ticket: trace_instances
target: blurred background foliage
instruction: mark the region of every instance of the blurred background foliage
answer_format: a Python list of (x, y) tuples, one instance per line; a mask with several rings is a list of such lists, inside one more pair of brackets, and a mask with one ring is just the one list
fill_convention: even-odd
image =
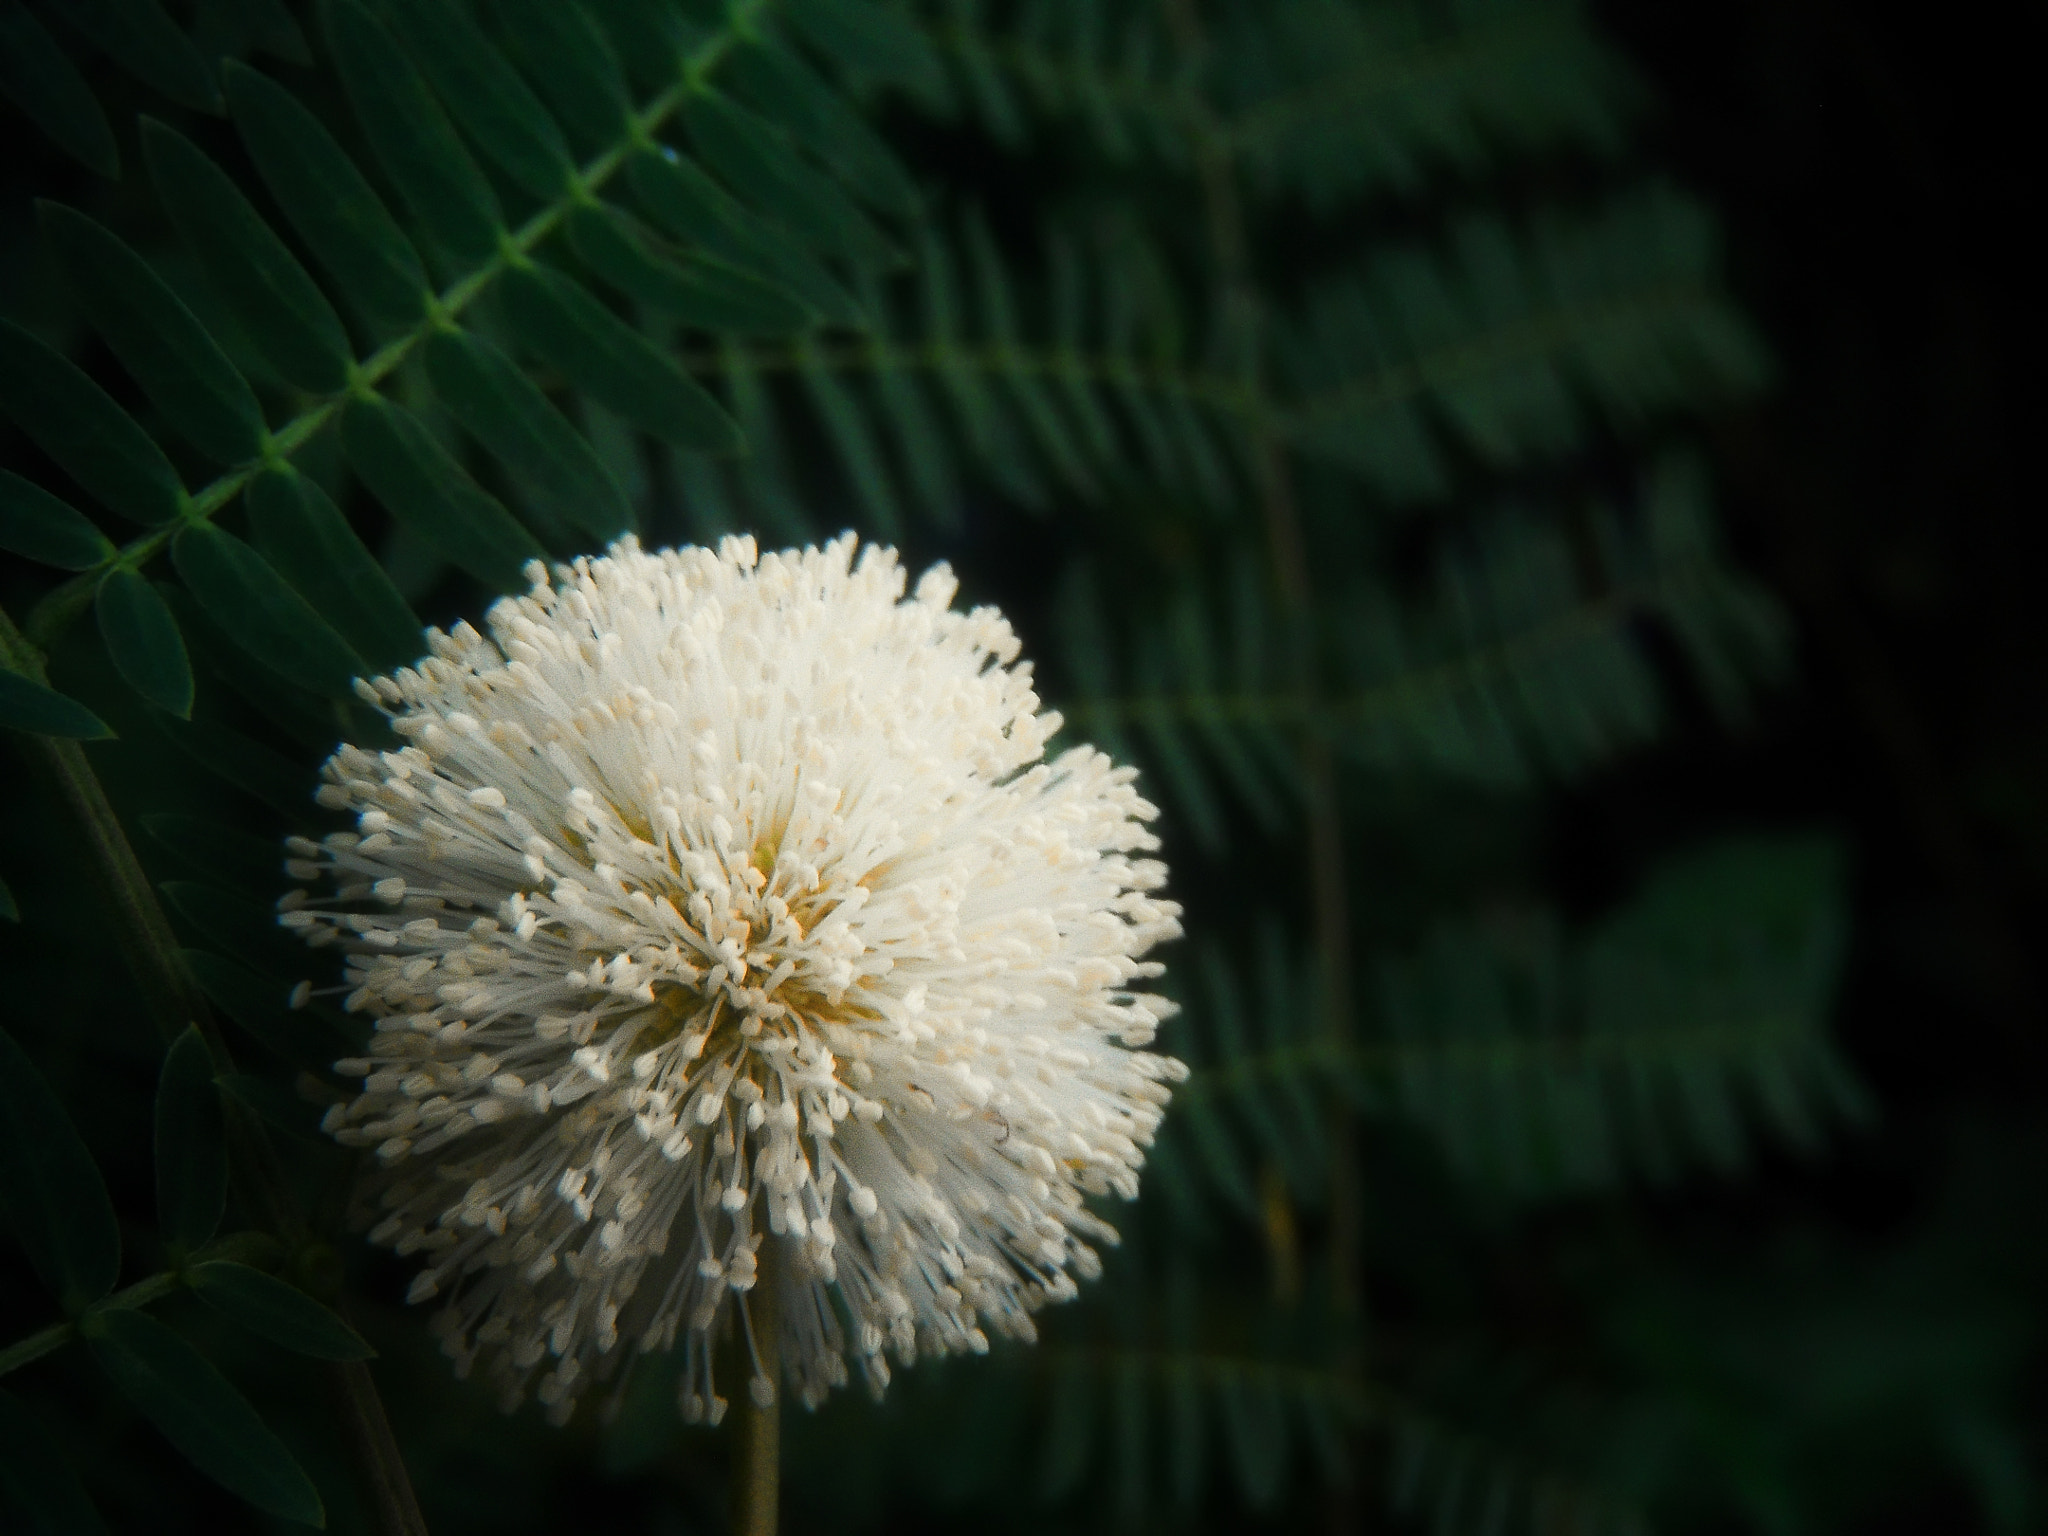
[(852, 1395), (787, 1420), (786, 1529), (2019, 1532), (2041, 1524), (2039, 933), (2048, 832), (2035, 545), (2016, 506), (2039, 312), (2012, 228), (2039, 180), (2018, 161), (2032, 13), (1939, 28), (1819, 1), (1733, 7), (1389, 0), (331, 0), (0, 0), (0, 445), (6, 714), (0, 1149), (12, 1243), (1, 1258), (0, 1507), (12, 1530), (419, 1529), (356, 1434), (384, 1411), (433, 1531), (714, 1530), (724, 1521), (726, 1445), (680, 1423), (662, 1360), (561, 1432), (453, 1380), (400, 1298), (404, 1273), (345, 1229), (349, 1160), (314, 1130), (354, 1020), (284, 998), (322, 967), (272, 926), (282, 837), (316, 827), (311, 773), (338, 736), (376, 736), (347, 679), (410, 658), (418, 625), (475, 616), (530, 555), (751, 530), (773, 545), (855, 529), (960, 568), (967, 597), (1009, 612), (1070, 730), (1142, 765), (1190, 921), (1169, 981), (1186, 1010), (1164, 1038), (1192, 1066), (1103, 1280), (1045, 1318), (1042, 1344), (902, 1371), (880, 1407)]

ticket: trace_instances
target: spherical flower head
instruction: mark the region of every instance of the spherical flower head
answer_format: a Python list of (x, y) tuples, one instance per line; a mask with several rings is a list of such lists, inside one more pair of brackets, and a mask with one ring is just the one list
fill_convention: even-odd
[(286, 897), (283, 922), (346, 953), (350, 1006), (376, 1020), (369, 1054), (339, 1064), (364, 1087), (326, 1119), (338, 1140), (376, 1149), (374, 1241), (426, 1257), (410, 1296), (447, 1298), (436, 1327), (463, 1372), (483, 1357), (512, 1407), (534, 1386), (557, 1420), (626, 1354), (684, 1346), (684, 1413), (718, 1419), (713, 1335), (735, 1327), (753, 1360), (751, 1391), (772, 1399), (755, 1326), (773, 1317), (783, 1372), (809, 1405), (846, 1380), (849, 1354), (879, 1395), (893, 1355), (987, 1349), (987, 1332), (1033, 1337), (1032, 1311), (1100, 1271), (1091, 1241), (1115, 1241), (1086, 1195), (1129, 1197), (1181, 1064), (1145, 1049), (1171, 1005), (1133, 987), (1161, 969), (1141, 956), (1179, 930), (1133, 773), (1085, 746), (1042, 761), (1060, 717), (1041, 713), (1011, 628), (993, 608), (953, 612), (954, 577), (935, 566), (907, 599), (894, 551), (833, 544), (758, 558), (752, 539), (648, 554), (630, 539), (549, 575), (536, 561), (529, 594), (492, 607), (489, 639), (461, 623), (415, 667), (359, 686), (407, 744), (390, 752), (343, 746), (325, 766), (321, 804), (355, 813), (357, 830), (294, 844), (293, 874), (333, 889)]

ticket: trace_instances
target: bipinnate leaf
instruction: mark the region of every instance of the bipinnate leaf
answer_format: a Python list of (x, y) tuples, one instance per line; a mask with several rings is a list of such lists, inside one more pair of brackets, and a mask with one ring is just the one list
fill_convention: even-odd
[(291, 468), (268, 469), (251, 483), (246, 498), (255, 546), (285, 578), (370, 663), (384, 669), (415, 660), (422, 653), (423, 627), (378, 561), (319, 485)]
[(313, 393), (332, 393), (344, 386), (351, 354), (347, 333), (323, 293), (225, 172), (187, 138), (155, 120), (145, 117), (140, 124), (144, 153), (156, 189), (180, 231), (259, 350), (287, 382)]
[(89, 740), (110, 738), (115, 733), (83, 704), (11, 670), (0, 669), (0, 726), (51, 737)]
[(101, 580), (95, 595), (95, 611), (100, 632), (118, 672), (144, 699), (181, 718), (189, 718), (193, 699), (193, 675), (179, 628), (163, 598), (140, 573), (125, 567), (115, 567)]
[(191, 1267), (186, 1279), (202, 1300), (247, 1328), (294, 1352), (320, 1359), (341, 1361), (371, 1358), (376, 1352), (338, 1315), (290, 1283), (240, 1262), (212, 1260)]
[(254, 70), (230, 60), (223, 69), (228, 97), (240, 135), (266, 185), (306, 244), (359, 307), (372, 316), (396, 323), (413, 322), (423, 313), (430, 286), (416, 251), (364, 176), (324, 126), (291, 92)]
[(426, 370), (438, 396), (465, 429), (513, 471), (524, 493), (569, 524), (599, 539), (610, 539), (631, 525), (631, 511), (618, 484), (592, 446), (514, 362), (481, 336), (454, 328), (434, 333), (425, 347)]
[(11, 1226), (42, 1280), (69, 1313), (76, 1313), (112, 1290), (119, 1273), (121, 1238), (101, 1173), (59, 1100), (22, 1048), (4, 1029), (0, 1029), (0, 1192)]
[(414, 65), (380, 21), (358, 0), (330, 0), (323, 13), (330, 47), (356, 115), (378, 161), (419, 224), (452, 255), (471, 262), (487, 259), (496, 251), (503, 215), (495, 192), (460, 140)]
[(566, 222), (570, 241), (578, 255), (593, 272), (623, 292), (690, 325), (714, 332), (776, 336), (802, 331), (816, 319), (815, 312), (793, 294), (717, 257), (676, 249), (623, 211), (599, 203), (575, 208)]
[(62, 148), (99, 175), (112, 179), (120, 174), (119, 156), (112, 130), (93, 92), (67, 56), (19, 0), (0, 0), (0, 91)]
[(93, 1358), (117, 1389), (183, 1454), (204, 1473), (257, 1508), (285, 1519), (324, 1528), (326, 1513), (309, 1477), (247, 1399), (195, 1348), (154, 1317), (140, 1309), (114, 1308), (93, 1315), (84, 1329)]
[(252, 390), (205, 328), (156, 273), (122, 241), (96, 222), (62, 204), (39, 203), (40, 224), (52, 256), (84, 311), (154, 404), (185, 439), (218, 464), (233, 465), (256, 456), (265, 426)]
[(829, 254), (842, 255), (864, 266), (884, 266), (896, 259), (894, 248), (830, 177), (804, 163), (781, 130), (722, 94), (707, 89), (688, 98), (682, 111), (692, 142), (703, 159), (736, 193), (783, 222)]
[(562, 194), (574, 173), (573, 161), (560, 129), (524, 81), (467, 14), (448, 0), (397, 0), (384, 6), (384, 13), (449, 110), (481, 152), (529, 192), (546, 199)]
[(284, 678), (312, 691), (338, 697), (346, 694), (353, 679), (368, 670), (347, 643), (301, 595), (247, 543), (211, 524), (194, 524), (182, 530), (172, 546), (173, 562), (185, 585), (208, 616), (236, 644)]
[(47, 1415), (8, 1393), (0, 1391), (0, 1514), (9, 1518), (8, 1530), (15, 1536), (105, 1536), (107, 1529), (67, 1456), (47, 1426)]
[(177, 516), (184, 494), (175, 471), (159, 447), (103, 389), (46, 344), (11, 322), (0, 318), (0, 407), (76, 481), (109, 508), (144, 524), (161, 524)]
[(820, 55), (883, 81), (904, 85), (927, 100), (942, 99), (946, 90), (945, 68), (927, 36), (901, 12), (869, 0), (789, 0), (785, 8), (789, 20)]
[(343, 415), (342, 442), (350, 464), (395, 517), (451, 561), (499, 592), (523, 587), (522, 569), (529, 560), (545, 558), (545, 551), (497, 500), (476, 484), (419, 419), (402, 407), (373, 395), (352, 399)]
[(116, 553), (115, 548), (89, 519), (44, 489), (8, 471), (0, 470), (0, 548), (57, 568), (76, 571), (92, 568)]
[(608, 147), (625, 135), (631, 99), (623, 71), (604, 34), (581, 6), (553, 0), (495, 0), (488, 10), (527, 78), (545, 95), (569, 131), (591, 148)]
[(65, 0), (51, 9), (101, 51), (139, 79), (181, 105), (210, 113), (220, 110), (220, 95), (204, 56), (155, 0)]
[(837, 172), (857, 195), (881, 211), (908, 218), (917, 216), (921, 199), (906, 169), (866, 120), (795, 54), (758, 35), (734, 50), (725, 67), (741, 93), (763, 112), (786, 128), (811, 152)]
[(637, 151), (627, 162), (627, 181), (641, 210), (670, 237), (689, 246), (702, 245), (715, 254), (747, 270), (763, 272), (792, 291), (824, 320), (851, 325), (863, 323), (860, 307), (826, 269), (807, 252), (800, 241), (745, 209), (698, 165), (664, 144)]
[(502, 281), (506, 316), (521, 339), (588, 394), (634, 424), (680, 448), (711, 453), (734, 453), (743, 446), (738, 427), (715, 400), (680, 368), (673, 358), (615, 315), (570, 278), (541, 264), (528, 262), (509, 269)]
[(155, 1103), (154, 1146), (158, 1217), (163, 1236), (171, 1247), (189, 1252), (208, 1242), (217, 1228), (224, 1208), (228, 1177), (222, 1111), (211, 1056), (196, 1024), (189, 1024), (168, 1050), (159, 1077)]

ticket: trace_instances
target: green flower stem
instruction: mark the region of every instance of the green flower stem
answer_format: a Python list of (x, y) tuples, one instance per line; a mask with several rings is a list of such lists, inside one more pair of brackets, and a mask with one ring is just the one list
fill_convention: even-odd
[[(73, 816), (101, 876), (115, 919), (114, 927), (123, 957), (167, 1040), (175, 1037), (188, 1020), (198, 1026), (219, 1073), (234, 1070), (233, 1060), (204, 993), (190, 969), (168, 919), (82, 746), (77, 742), (32, 735), (23, 739), (30, 755), (41, 762)], [(332, 1364), (328, 1369), (362, 1477), (383, 1536), (426, 1536), (427, 1531), (398, 1447), (365, 1361)], [(222, 1096), (232, 1174), (246, 1203), (292, 1254), (304, 1251), (311, 1236), (264, 1126), (237, 1101)], [(0, 608), (0, 663), (40, 684), (47, 682), (43, 656)], [(45, 1343), (41, 1333), (14, 1348), (38, 1347), (19, 1364), (62, 1345), (69, 1333)]]
[(35, 605), (26, 622), (27, 635), (45, 648), (90, 605), (95, 588), (111, 568), (142, 569), (187, 525), (206, 522), (231, 503), (259, 473), (288, 460), (335, 419), (350, 398), (370, 393), (435, 332), (459, 317), (502, 273), (525, 262), (572, 210), (608, 182), (637, 150), (654, 145), (656, 132), (704, 83), (740, 39), (749, 34), (770, 0), (744, 0), (732, 8), (725, 25), (680, 62), (681, 79), (631, 118), (625, 139), (586, 164), (572, 178), (567, 193), (529, 218), (518, 230), (501, 234), (499, 251), (489, 262), (430, 298), (420, 324), (352, 367), (343, 390), (326, 397), (265, 438), (260, 456), (183, 498), (177, 519), (128, 543), (106, 561), (65, 581)]
[(781, 1377), (779, 1355), (779, 1280), (773, 1240), (765, 1238), (758, 1252), (756, 1282), (747, 1295), (754, 1344), (761, 1368), (775, 1387), (774, 1400), (765, 1408), (755, 1403), (749, 1384), (734, 1393), (738, 1419), (734, 1426), (731, 1527), (734, 1536), (777, 1536), (779, 1516)]

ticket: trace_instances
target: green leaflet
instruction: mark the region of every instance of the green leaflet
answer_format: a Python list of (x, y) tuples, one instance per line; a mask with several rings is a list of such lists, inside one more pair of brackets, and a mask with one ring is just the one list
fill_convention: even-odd
[(566, 225), (574, 251), (594, 273), (631, 297), (670, 314), (689, 325), (716, 332), (776, 336), (802, 330), (815, 319), (814, 311), (787, 291), (716, 257), (676, 250), (624, 212), (604, 204), (584, 204), (571, 211)]
[(59, 1100), (12, 1036), (0, 1029), (0, 1174), (13, 1229), (46, 1287), (60, 1300), (67, 1313), (74, 1313), (110, 1292), (118, 1278), (121, 1248), (115, 1216), (100, 1171)]
[(700, 244), (743, 267), (763, 269), (775, 275), (825, 320), (848, 325), (861, 324), (860, 308), (842, 286), (794, 240), (745, 209), (694, 163), (665, 144), (637, 151), (627, 163), (627, 180), (644, 213), (672, 237), (689, 245)]
[(866, 0), (788, 0), (784, 8), (789, 20), (820, 55), (878, 79), (903, 85), (927, 101), (943, 101), (948, 93), (944, 66), (926, 34), (902, 13)]
[(54, 259), (82, 308), (159, 410), (190, 443), (217, 463), (232, 466), (258, 454), (266, 430), (253, 392), (200, 322), (144, 261), (104, 227), (61, 204), (40, 203), (40, 224)]
[(416, 252), (363, 175), (322, 124), (290, 92), (258, 72), (231, 61), (223, 68), (229, 101), (242, 141), (272, 194), (306, 244), (360, 308), (372, 316), (398, 323), (412, 322), (423, 315), (430, 285)]
[(662, 0), (589, 0), (586, 6), (609, 36), (613, 50), (629, 73), (648, 90), (664, 89), (675, 82), (683, 50), (684, 22), (677, 9)]
[(184, 494), (175, 472), (161, 450), (101, 388), (45, 344), (11, 322), (0, 319), (0, 406), (79, 484), (112, 509), (145, 524), (159, 524), (177, 516)]
[(545, 551), (496, 499), (480, 488), (411, 412), (378, 396), (352, 398), (343, 415), (342, 442), (350, 464), (390, 512), (451, 561), (495, 590), (508, 592), (524, 587), (522, 569), (529, 560), (545, 558)]
[(68, 0), (52, 8), (71, 26), (130, 73), (182, 105), (208, 112), (220, 111), (221, 98), (204, 57), (155, 0)]
[(332, 0), (325, 11), (329, 44), (357, 118), (379, 162), (420, 225), (451, 255), (469, 261), (483, 261), (496, 252), (503, 221), (496, 194), (459, 139), (416, 69), (383, 25), (357, 0)]
[(304, 35), (284, 0), (232, 0), (232, 7), (243, 36), (247, 37), (252, 46), (294, 64), (303, 66), (312, 64), (312, 54)]
[(209, 524), (193, 524), (180, 531), (172, 547), (173, 562), (185, 585), (209, 617), (242, 649), (289, 681), (335, 698), (347, 694), (351, 681), (366, 669), (344, 639), (253, 549), (232, 534)]
[(825, 365), (807, 339), (798, 341), (798, 370), (811, 400), (834, 445), (877, 536), (891, 540), (900, 538), (904, 523), (894, 482), (864, 411), (840, 379)]
[(894, 247), (832, 180), (803, 163), (780, 130), (715, 91), (706, 90), (688, 98), (682, 112), (692, 141), (707, 164), (735, 191), (809, 238), (820, 249), (871, 267), (887, 266), (897, 259)]
[(183, 641), (170, 610), (150, 582), (133, 569), (117, 567), (109, 571), (96, 588), (95, 609), (98, 626), (112, 660), (124, 679), (151, 703), (181, 718), (189, 718), (193, 699), (193, 676)]
[[(287, 992), (280, 984), (238, 962), (206, 950), (187, 948), (182, 953), (210, 1000), (266, 1050), (297, 1067), (326, 1072), (348, 1043), (315, 1016), (290, 1009)], [(272, 860), (271, 886), (275, 886), (277, 860)]]
[(166, 1054), (156, 1093), (154, 1145), (158, 1216), (164, 1238), (174, 1249), (193, 1250), (207, 1242), (216, 1231), (225, 1205), (227, 1170), (223, 1120), (211, 1056), (196, 1024), (188, 1024)]
[(0, 548), (57, 568), (76, 571), (92, 568), (117, 553), (114, 546), (86, 517), (40, 487), (8, 471), (0, 470)]
[(413, 661), (422, 653), (423, 627), (380, 564), (317, 483), (289, 469), (271, 469), (252, 482), (245, 497), (255, 545), (284, 578), (326, 618), (358, 654), (377, 667), (388, 668)]
[(186, 1278), (200, 1298), (244, 1327), (294, 1352), (320, 1359), (342, 1361), (372, 1358), (376, 1352), (338, 1315), (290, 1283), (240, 1262), (213, 1260), (193, 1266)]
[(561, 195), (576, 173), (569, 149), (558, 126), (522, 79), (466, 14), (445, 0), (395, 0), (382, 8), (443, 102), (483, 153), (529, 192), (546, 199)]
[(29, 733), (69, 739), (109, 739), (115, 733), (91, 711), (73, 699), (10, 670), (0, 669), (0, 725)]
[(103, 111), (85, 80), (30, 12), (16, 0), (0, 2), (0, 92), (32, 119), (52, 140), (97, 174), (112, 180), (120, 175), (118, 148)]
[(106, 1536), (107, 1528), (86, 1493), (73, 1467), (47, 1426), (45, 1409), (33, 1409), (8, 1393), (0, 1392), (0, 1508), (29, 1522), (20, 1536)]
[(147, 1312), (119, 1307), (94, 1315), (84, 1331), (95, 1361), (117, 1388), (173, 1445), (207, 1475), (258, 1508), (283, 1518), (323, 1527), (326, 1517), (318, 1494), (300, 1466), (239, 1391), (194, 1348)]
[(345, 384), (352, 353), (345, 330), (324, 295), (229, 177), (188, 139), (153, 119), (142, 119), (143, 151), (160, 198), (256, 346), (287, 382), (314, 393), (333, 393)]
[(437, 394), (463, 427), (516, 474), (523, 492), (572, 526), (599, 539), (612, 539), (631, 525), (631, 511), (618, 484), (589, 443), (514, 362), (484, 338), (457, 328), (432, 334), (425, 347), (426, 370)]
[(636, 425), (680, 448), (716, 453), (739, 452), (744, 445), (738, 429), (713, 398), (681, 369), (674, 359), (612, 313), (573, 280), (548, 267), (529, 262), (512, 268), (501, 281), (506, 316), (525, 343), (564, 373), (574, 385)]
[(547, 97), (567, 128), (592, 150), (612, 145), (624, 135), (632, 102), (619, 61), (602, 33), (582, 7), (557, 0), (497, 0), (488, 11), (528, 79)]
[(901, 161), (865, 120), (797, 56), (764, 38), (754, 37), (733, 51), (724, 68), (742, 94), (842, 177), (851, 189), (878, 210), (915, 219), (922, 204), (916, 186)]

